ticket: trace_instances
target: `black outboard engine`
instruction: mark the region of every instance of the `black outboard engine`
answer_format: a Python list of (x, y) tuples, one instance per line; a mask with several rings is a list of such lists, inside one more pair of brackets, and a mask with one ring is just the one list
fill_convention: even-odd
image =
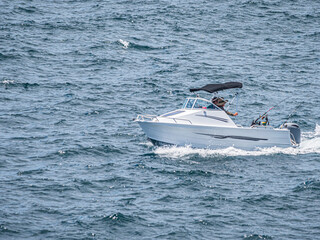
[(290, 137), (292, 141), (296, 144), (300, 144), (301, 140), (301, 131), (298, 125), (294, 123), (285, 123), (283, 126), (283, 128), (287, 128), (290, 132)]

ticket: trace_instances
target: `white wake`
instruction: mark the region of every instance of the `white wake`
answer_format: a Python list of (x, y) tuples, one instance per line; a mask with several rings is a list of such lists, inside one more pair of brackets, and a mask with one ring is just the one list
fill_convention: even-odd
[(211, 149), (200, 149), (188, 147), (178, 147), (174, 146), (158, 147), (154, 149), (154, 152), (159, 155), (174, 158), (180, 158), (189, 155), (198, 155), (202, 157), (207, 157), (220, 155), (225, 156), (257, 156), (278, 154), (295, 155), (300, 155), (314, 153), (320, 153), (320, 126), (317, 124), (314, 132), (306, 132), (302, 133), (301, 139), (301, 143), (299, 147), (279, 148), (280, 147), (263, 148), (259, 148), (255, 150), (251, 151), (243, 150), (232, 147), (230, 147), (223, 149), (209, 150)]

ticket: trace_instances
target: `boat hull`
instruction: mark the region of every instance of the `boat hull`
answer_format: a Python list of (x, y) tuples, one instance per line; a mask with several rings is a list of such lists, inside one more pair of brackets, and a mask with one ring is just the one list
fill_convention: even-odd
[(199, 148), (206, 148), (213, 149), (231, 147), (249, 150), (253, 150), (257, 148), (275, 147), (274, 146), (286, 148), (292, 146), (290, 139), (290, 132), (286, 129), (275, 129), (268, 127), (257, 127), (253, 128), (245, 127), (221, 127), (184, 124), (176, 124), (146, 121), (138, 121), (139, 125), (154, 145), (163, 145), (165, 144), (181, 146), (189, 146)]

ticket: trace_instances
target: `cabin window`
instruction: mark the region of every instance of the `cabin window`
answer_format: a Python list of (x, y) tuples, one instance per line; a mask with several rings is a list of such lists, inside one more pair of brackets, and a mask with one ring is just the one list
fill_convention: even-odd
[(188, 98), (186, 99), (185, 100), (183, 104), (183, 107), (181, 108), (186, 108), (187, 103), (189, 99)]
[(211, 103), (210, 102), (199, 99), (198, 98), (195, 104), (194, 103), (194, 108), (209, 109), (216, 109), (216, 107)]
[(186, 105), (186, 108), (192, 108), (195, 101), (195, 99), (189, 99)]

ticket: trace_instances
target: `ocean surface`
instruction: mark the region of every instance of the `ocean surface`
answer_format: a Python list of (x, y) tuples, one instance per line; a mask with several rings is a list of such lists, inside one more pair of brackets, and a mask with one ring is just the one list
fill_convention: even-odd
[[(320, 2), (303, 0), (243, 0), (215, 1), (139, 0), (135, 1), (63, 0), (0, 0), (0, 239), (284, 239), (320, 239)], [(234, 122), (248, 127), (252, 120), (274, 106), (269, 115), (271, 125), (277, 127), (293, 113), (289, 121), (298, 123), (302, 130), (302, 142), (300, 148), (273, 148), (248, 151), (232, 148), (212, 150), (183, 147), (153, 147), (137, 124), (132, 121), (138, 114), (160, 114), (181, 107), (185, 97), (194, 96), (188, 89), (221, 82), (238, 81), (243, 83), (237, 103), (230, 106), (230, 111), (239, 112)], [(225, 98), (231, 99), (236, 90), (221, 92)], [(200, 92), (201, 97), (210, 98), (210, 94)]]

